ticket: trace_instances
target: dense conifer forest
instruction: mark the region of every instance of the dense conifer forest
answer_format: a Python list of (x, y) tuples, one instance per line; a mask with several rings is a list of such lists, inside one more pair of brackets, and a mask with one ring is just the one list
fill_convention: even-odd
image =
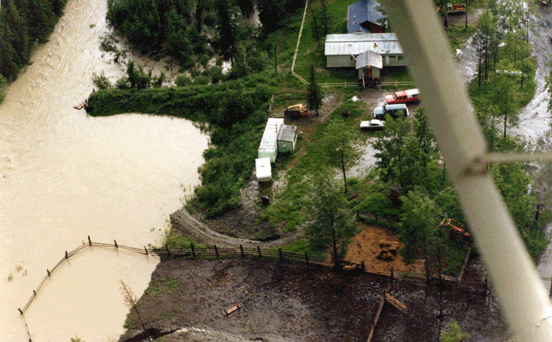
[[(0, 19), (0, 75), (9, 81), (13, 81), (24, 66), (28, 64), (33, 46), (46, 41), (48, 36), (52, 31), (58, 20), (62, 15), (66, 0), (1, 0)], [(5, 80), (0, 80), (0, 83)]]

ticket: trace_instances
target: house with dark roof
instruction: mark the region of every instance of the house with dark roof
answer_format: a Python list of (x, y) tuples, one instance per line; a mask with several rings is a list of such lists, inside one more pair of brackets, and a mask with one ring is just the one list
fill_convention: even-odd
[(357, 32), (364, 33), (385, 33), (385, 28), (381, 25), (381, 20), (387, 17), (376, 9), (379, 5), (375, 0), (361, 0), (353, 4), (348, 7), (348, 33), (353, 33)]

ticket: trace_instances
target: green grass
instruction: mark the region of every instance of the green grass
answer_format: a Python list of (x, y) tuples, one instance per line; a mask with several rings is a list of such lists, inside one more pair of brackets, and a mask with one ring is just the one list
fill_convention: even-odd
[[(356, 72), (354, 69), (340, 70), (330, 70), (326, 68), (326, 62), (324, 54), (324, 38), (319, 42), (315, 41), (312, 36), (311, 26), (311, 16), (308, 11), (304, 25), (294, 71), (306, 79), (308, 75), (311, 63), (317, 70), (319, 83), (356, 82)], [(347, 33), (346, 22), (347, 24), (347, 7), (355, 2), (351, 0), (328, 0), (328, 12), (332, 19), (334, 24), (330, 30), (330, 34)], [(301, 17), (297, 18), (297, 22), (291, 25), (292, 29), (296, 29), (296, 33), (286, 38), (286, 43), (293, 46), (294, 50), (296, 44), (302, 18), (303, 12), (301, 10)], [(318, 8), (321, 2), (317, 0), (309, 3), (309, 8)], [(291, 60), (293, 57), (293, 50), (291, 53)]]
[[(195, 248), (203, 248), (208, 247), (203, 243), (199, 242), (192, 237), (181, 232), (177, 230), (171, 226), (167, 232), (164, 240), (167, 247), (176, 249), (181, 248), (190, 248), (192, 243)], [(164, 248), (164, 246), (158, 246), (155, 248)]]
[(457, 49), (462, 49), (463, 44), (465, 43), (470, 36), (474, 34), (476, 29), (470, 24), (466, 29), (465, 24), (458, 24), (454, 25), (449, 25), (448, 29), (446, 32), (449, 39), (450, 44), (453, 55), (455, 55)]
[(154, 296), (158, 296), (162, 295), (176, 291), (181, 284), (179, 280), (175, 279), (170, 280), (162, 278), (158, 282), (152, 281), (148, 287), (145, 292), (146, 294)]
[[(307, 216), (306, 208), (309, 202), (308, 196), (311, 192), (311, 187), (308, 178), (319, 170), (328, 167), (325, 163), (324, 152), (320, 147), (324, 133), (328, 126), (340, 121), (345, 121), (350, 130), (358, 134), (356, 138), (361, 139), (358, 128), (358, 122), (363, 113), (358, 102), (346, 101), (333, 112), (330, 118), (316, 127), (312, 135), (312, 141), (308, 142), (296, 149), (295, 155), (302, 153), (302, 154), (291, 169), (287, 170), (287, 186), (283, 189), (281, 193), (277, 194), (272, 204), (262, 210), (261, 219), (268, 219), (271, 225), (279, 227), (282, 231), (287, 232), (296, 230), (300, 225), (304, 224)], [(342, 118), (341, 113), (343, 109), (347, 109), (351, 111), (351, 116), (347, 118)], [(295, 156), (291, 156), (286, 159), (280, 168), (285, 169)], [(304, 152), (300, 150), (304, 148)]]

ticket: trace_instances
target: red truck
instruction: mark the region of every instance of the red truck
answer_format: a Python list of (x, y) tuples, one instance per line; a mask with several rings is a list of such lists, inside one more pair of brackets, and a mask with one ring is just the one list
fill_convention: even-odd
[(418, 89), (411, 89), (409, 90), (400, 91), (393, 93), (395, 94), (385, 96), (385, 99), (387, 104), (397, 104), (415, 102), (419, 102), (420, 98), (420, 94)]

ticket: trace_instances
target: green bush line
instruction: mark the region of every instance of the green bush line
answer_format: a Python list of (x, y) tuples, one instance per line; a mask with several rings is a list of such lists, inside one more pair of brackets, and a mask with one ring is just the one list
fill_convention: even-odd
[(205, 164), (199, 168), (202, 184), (195, 188), (195, 195), (187, 204), (188, 210), (199, 210), (208, 218), (214, 218), (238, 206), (239, 200), (239, 190), (249, 179), (252, 172), (257, 149), (267, 117), (268, 102), (272, 93), (266, 77), (262, 75), (256, 75), (239, 81), (234, 81), (208, 86), (199, 86), (137, 90), (126, 90), (114, 89), (102, 90), (92, 93), (88, 101), (88, 113), (93, 116), (105, 116), (133, 112), (137, 113), (167, 115), (183, 118), (199, 123), (202, 129), (211, 134), (210, 147), (204, 152)]

